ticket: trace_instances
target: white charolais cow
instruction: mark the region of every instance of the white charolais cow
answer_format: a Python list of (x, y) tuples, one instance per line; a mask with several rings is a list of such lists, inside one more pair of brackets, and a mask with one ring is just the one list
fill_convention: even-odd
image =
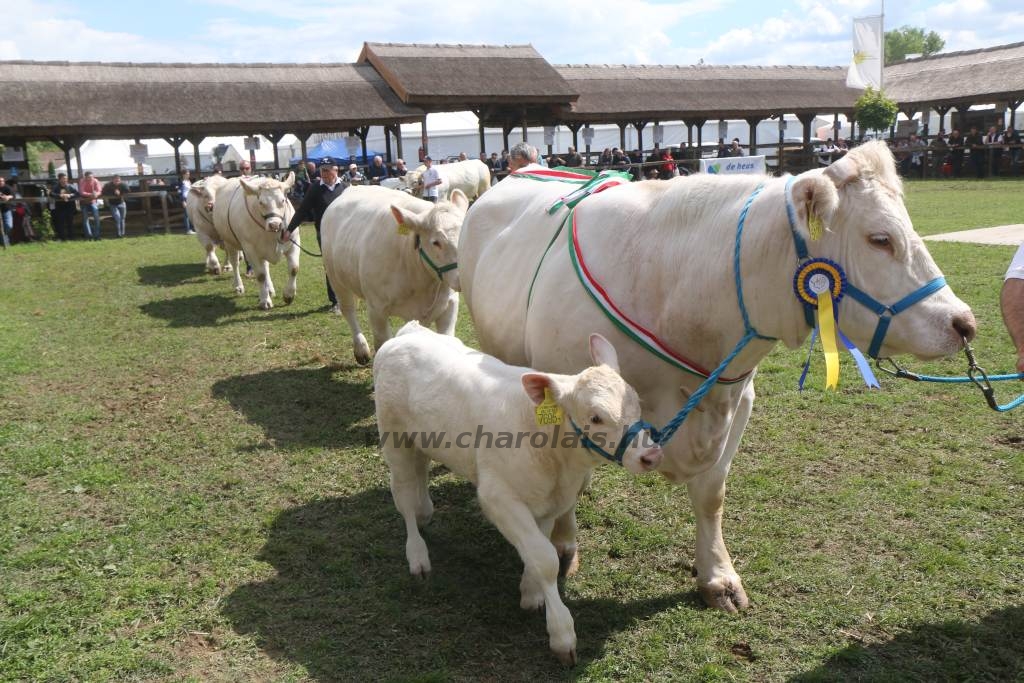
[[(434, 164), (433, 168), (437, 170), (442, 181), (439, 187), (439, 199), (447, 199), (455, 189), (461, 190), (470, 201), (475, 200), (491, 187), (490, 169), (478, 159), (473, 159), (443, 164)], [(406, 185), (416, 196), (422, 196), (423, 189), (420, 180), (422, 174), (427, 168), (421, 164), (417, 169), (410, 171), (404, 176)]]
[[(213, 214), (217, 193), (227, 182), (227, 178), (220, 175), (213, 175), (193, 183), (187, 195), (185, 209), (198, 238), (206, 253), (206, 271), (218, 275), (222, 269), (216, 253), (216, 248), (223, 245), (223, 239), (217, 231), (213, 221)], [(231, 258), (227, 258), (223, 269), (229, 273), (234, 267)]]
[(436, 325), (438, 331), (450, 335), (454, 333), (458, 310), (459, 277), (457, 267), (457, 244), (468, 201), (462, 191), (454, 191), (450, 201), (428, 202), (399, 191), (373, 186), (353, 186), (327, 208), (322, 219), (321, 234), (325, 270), (352, 334), (355, 358), (360, 365), (370, 362), (370, 351), (356, 314), (356, 297), (365, 299), (376, 349), (392, 336), (389, 315)]
[(214, 208), (214, 223), (229, 255), (229, 260), (235, 262), (234, 277), (235, 291), (240, 294), (245, 291), (237, 263), (237, 251), (243, 251), (260, 284), (259, 309), (267, 310), (273, 307), (272, 297), (276, 294), (270, 275), (269, 265), (277, 263), (283, 254), (288, 264), (288, 280), (283, 293), (284, 303), (289, 304), (294, 300), (299, 263), (299, 234), (295, 231), (290, 242), (281, 242), (281, 234), (295, 212), (286, 195), (294, 183), (294, 173), (290, 173), (284, 181), (263, 177), (250, 177), (232, 178), (219, 190)]
[[(574, 375), (547, 374), (507, 364), (463, 345), (457, 338), (438, 335), (412, 321), (378, 351), (374, 365), (374, 394), (383, 455), (391, 470), (390, 482), (395, 504), (405, 520), (407, 534), (406, 551), (411, 574), (424, 577), (431, 569), (429, 554), (418, 527), (429, 522), (433, 509), (428, 489), (429, 462), (434, 459), (475, 484), (483, 513), (518, 550), (525, 567), (520, 585), (522, 609), (545, 609), (550, 647), (564, 663), (576, 663), (576, 638), (573, 619), (558, 593), (559, 554), (550, 536), (556, 519), (573, 512), (577, 498), (594, 468), (611, 458), (589, 450), (573, 428), (585, 429), (589, 439), (611, 447), (641, 417), (638, 394), (619, 376), (615, 349), (600, 335), (591, 335), (588, 346), (593, 365)], [(661, 451), (643, 430), (622, 449), (619, 464), (636, 474), (656, 469), (662, 457)], [(562, 411), (540, 427), (534, 409), (548, 397)], [(453, 442), (442, 447), (407, 436), (433, 433)], [(501, 447), (502, 434), (507, 435), (508, 447)]]
[[(735, 357), (722, 376), (734, 382), (717, 384), (667, 444), (661, 471), (670, 480), (687, 485), (696, 516), (695, 566), (699, 590), (708, 604), (731, 612), (749, 603), (725, 545), (721, 527), (726, 476), (750, 415), (754, 397), (753, 372), (778, 339), (792, 349), (804, 342), (810, 331), (804, 308), (793, 292), (800, 240), (812, 256), (830, 259), (844, 268), (850, 284), (887, 306), (896, 303), (934, 281), (940, 288), (894, 316), (876, 356), (908, 353), (930, 359), (957, 352), (976, 329), (971, 310), (938, 278), (942, 275), (910, 222), (892, 155), (882, 143), (867, 143), (829, 167), (786, 179), (761, 176), (694, 176), (661, 182), (628, 183), (587, 197), (575, 209), (575, 223), (564, 223), (566, 208), (549, 215), (547, 209), (575, 186), (511, 176), (491, 189), (468, 212), (459, 246), (462, 292), (473, 318), (482, 349), (506, 361), (563, 373), (577, 370), (588, 361), (577, 349), (586, 334), (600, 331), (618, 347), (623, 377), (640, 392), (646, 420), (662, 430), (703, 380), (681, 368), (684, 359), (710, 373), (734, 350), (746, 333), (738, 288), (752, 328), (769, 339), (754, 339)], [(841, 330), (860, 348), (867, 351), (879, 327), (880, 317), (849, 295), (839, 304)], [(596, 303), (604, 296), (633, 324), (629, 338)], [(638, 326), (646, 329), (678, 363), (672, 364), (639, 343)], [(568, 518), (556, 526), (555, 539), (574, 548), (575, 524)], [(820, 239), (811, 239), (809, 229), (820, 221), (825, 230)], [(733, 271), (739, 233), (739, 284)], [(745, 205), (744, 229), (738, 230)]]

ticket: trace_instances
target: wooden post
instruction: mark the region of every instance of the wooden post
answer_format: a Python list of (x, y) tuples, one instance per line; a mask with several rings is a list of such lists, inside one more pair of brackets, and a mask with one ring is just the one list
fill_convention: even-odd
[(364, 126), (364, 127), (357, 129), (357, 134), (361, 141), (362, 156), (367, 166), (370, 162), (367, 158), (368, 150), (366, 140), (371, 126)]
[[(307, 134), (300, 134), (296, 137), (299, 137), (301, 154), (304, 169), (306, 164), (309, 161), (308, 156), (308, 152), (307, 143), (309, 135)], [(314, 179), (310, 178), (308, 179), (311, 181)]]
[(643, 130), (648, 123), (645, 121), (635, 121), (633, 125), (637, 132), (637, 146), (642, 158), (644, 149), (643, 140)]
[(202, 135), (194, 135), (186, 139), (193, 145), (193, 156), (195, 169), (197, 177), (201, 170), (201, 163), (199, 145), (206, 137)]
[[(421, 147), (424, 156), (429, 154), (428, 142), (427, 120), (425, 115), (421, 122)], [(418, 162), (422, 162), (421, 158)]]
[(624, 154), (626, 151), (626, 144), (625, 129), (628, 124), (621, 122), (617, 124), (620, 130), (620, 144), (619, 148)]
[(761, 117), (750, 117), (746, 119), (749, 126), (749, 144), (748, 155), (753, 156), (757, 154), (757, 126), (763, 118)]
[(274, 131), (273, 132), (262, 134), (272, 143), (272, 150), (273, 164), (275, 169), (280, 168), (279, 161), (279, 156), (277, 147), (277, 143), (281, 140), (285, 133)]
[(394, 159), (392, 153), (391, 137), (392, 133), (392, 127), (385, 125), (383, 128), (384, 132), (385, 148), (385, 152), (387, 163), (393, 163)]
[[(180, 172), (181, 168), (180, 146), (186, 139), (182, 136), (171, 136), (163, 138), (167, 143), (171, 145), (174, 151), (174, 163), (175, 173)], [(135, 138), (135, 144), (141, 144), (139, 138)], [(138, 164), (140, 168), (138, 172), (140, 176), (142, 175), (141, 164)], [(197, 166), (196, 170), (197, 176), (199, 170)]]
[(404, 161), (403, 148), (403, 143), (401, 131), (401, 124), (397, 122), (394, 126), (395, 135), (396, 139), (396, 152), (397, 158), (402, 158)]
[(170, 234), (170, 227), (168, 207), (167, 192), (166, 190), (161, 190), (160, 197), (164, 227), (164, 234)]
[(579, 147), (578, 142), (578, 133), (582, 126), (582, 124), (576, 123), (571, 124), (566, 124), (572, 134), (573, 148), (578, 151)]
[(77, 178), (81, 178), (83, 174), (82, 160), (81, 159), (80, 144), (76, 143), (74, 148), (76, 160)]

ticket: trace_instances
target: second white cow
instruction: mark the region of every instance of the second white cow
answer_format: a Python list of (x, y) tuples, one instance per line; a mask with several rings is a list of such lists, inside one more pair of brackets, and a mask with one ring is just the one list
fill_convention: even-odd
[[(439, 199), (447, 199), (454, 190), (461, 190), (470, 201), (475, 200), (491, 186), (491, 175), (487, 165), (477, 159), (473, 159), (444, 164), (437, 164), (433, 166), (439, 173), (442, 183), (439, 187)], [(407, 187), (418, 196), (422, 196), (423, 189), (420, 180), (422, 173), (427, 167), (421, 165), (417, 169), (410, 171), (404, 176)]]
[(394, 315), (406, 320), (418, 320), (435, 325), (440, 333), (453, 335), (458, 311), (457, 243), (468, 203), (466, 196), (459, 190), (453, 191), (451, 200), (434, 204), (399, 191), (373, 186), (353, 186), (327, 208), (322, 219), (321, 234), (325, 270), (351, 331), (356, 362), (363, 364), (370, 362), (370, 350), (356, 316), (356, 297), (365, 299), (376, 349), (392, 336), (388, 317)]
[[(185, 210), (200, 242), (206, 252), (206, 270), (218, 276), (222, 269), (216, 253), (216, 247), (223, 246), (223, 239), (218, 233), (213, 221), (213, 214), (217, 193), (229, 180), (221, 175), (213, 175), (192, 184), (186, 198)], [(223, 268), (226, 272), (231, 272), (233, 268), (232, 258), (229, 253)], [(237, 251), (233, 257), (237, 259)]]
[[(292, 241), (281, 242), (281, 233), (295, 212), (286, 195), (294, 183), (294, 173), (290, 173), (284, 181), (262, 177), (231, 178), (218, 192), (214, 210), (214, 224), (225, 245), (230, 258), (234, 252), (243, 251), (261, 286), (259, 308), (265, 310), (273, 308), (272, 297), (276, 294), (270, 276), (269, 265), (277, 263), (283, 254), (287, 261), (289, 278), (283, 293), (284, 303), (289, 304), (294, 300), (299, 266), (299, 233), (293, 233)], [(235, 291), (240, 294), (245, 291), (237, 266), (234, 270)]]

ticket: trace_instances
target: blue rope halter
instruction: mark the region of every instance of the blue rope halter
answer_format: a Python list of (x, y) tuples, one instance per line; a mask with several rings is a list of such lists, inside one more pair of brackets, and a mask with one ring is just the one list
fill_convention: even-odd
[(597, 443), (590, 439), (588, 435), (579, 427), (570, 416), (569, 421), (576, 434), (580, 439), (580, 444), (587, 449), (613, 463), (622, 466), (626, 448), (633, 443), (639, 433), (644, 430), (650, 431), (653, 440), (657, 443), (657, 431), (651, 424), (641, 420), (633, 423), (625, 432), (622, 438), (616, 445), (615, 453), (610, 453)]

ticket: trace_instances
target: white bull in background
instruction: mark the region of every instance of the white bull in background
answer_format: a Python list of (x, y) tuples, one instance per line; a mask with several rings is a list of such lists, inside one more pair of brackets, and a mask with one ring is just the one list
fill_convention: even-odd
[[(699, 176), (616, 186), (582, 200), (575, 212), (578, 240), (573, 251), (590, 273), (579, 276), (571, 258), (564, 209), (548, 216), (548, 207), (577, 186), (513, 177), (495, 186), (468, 211), (459, 246), (461, 287), (483, 350), (509, 363), (567, 374), (586, 367), (585, 340), (592, 331), (606, 336), (618, 350), (622, 376), (640, 393), (645, 419), (662, 430), (703, 380), (661, 359), (629, 337), (599, 309), (581, 280), (591, 277), (624, 315), (656, 336), (671, 351), (710, 371), (731, 353), (746, 332), (733, 265), (740, 213), (760, 185), (764, 185), (749, 205), (740, 244), (740, 282), (750, 325), (768, 339), (754, 339), (733, 360), (722, 376), (739, 381), (716, 384), (667, 445), (660, 471), (673, 482), (686, 483), (696, 518), (695, 570), (699, 589), (707, 604), (731, 612), (749, 603), (726, 547), (721, 528), (726, 477), (753, 407), (755, 368), (779, 340), (794, 349), (810, 334), (803, 307), (794, 293), (794, 275), (799, 263), (793, 230), (805, 240), (812, 257), (825, 257), (843, 266), (850, 282), (885, 305), (897, 302), (939, 277), (941, 273), (911, 224), (891, 153), (877, 141), (857, 148), (829, 167), (797, 175), (787, 193), (787, 179), (758, 176)], [(909, 353), (926, 359), (956, 353), (976, 331), (972, 311), (946, 286), (893, 317), (879, 357)], [(880, 318), (848, 295), (840, 304), (840, 329), (860, 348), (867, 349)], [(566, 514), (555, 526), (551, 537), (565, 559), (576, 555), (575, 518)], [(821, 220), (826, 231), (813, 241), (808, 228)]]
[(297, 230), (292, 236), (293, 243), (280, 241), (281, 233), (295, 212), (286, 195), (294, 183), (294, 173), (290, 173), (284, 181), (262, 177), (230, 178), (218, 192), (214, 210), (214, 224), (223, 241), (230, 262), (235, 263), (234, 274), (235, 291), (240, 294), (245, 291), (237, 263), (238, 252), (243, 251), (260, 285), (259, 308), (265, 310), (273, 307), (272, 297), (276, 294), (269, 272), (269, 265), (277, 263), (283, 254), (288, 264), (288, 280), (283, 293), (284, 303), (289, 304), (294, 300), (299, 263), (299, 235)]
[[(193, 183), (186, 197), (185, 210), (201, 244), (206, 252), (206, 271), (217, 275), (221, 274), (221, 266), (216, 253), (216, 248), (223, 245), (223, 239), (217, 231), (213, 221), (213, 212), (217, 193), (229, 180), (221, 175), (214, 175)], [(224, 270), (231, 273), (234, 263), (227, 257), (224, 266)]]
[[(490, 171), (486, 164), (477, 159), (473, 159), (450, 163), (432, 165), (438, 172), (442, 181), (439, 187), (439, 199), (448, 199), (452, 191), (460, 189), (470, 201), (475, 200), (490, 188), (491, 180)], [(421, 180), (422, 173), (427, 169), (422, 165), (404, 175), (406, 185), (417, 197), (422, 197), (423, 191)]]
[(365, 299), (376, 350), (392, 336), (388, 317), (394, 315), (406, 320), (418, 320), (427, 325), (435, 323), (438, 332), (453, 335), (458, 312), (459, 275), (457, 268), (457, 242), (469, 200), (460, 190), (453, 191), (451, 201), (431, 203), (402, 192), (374, 186), (353, 186), (328, 207), (320, 223), (325, 271), (351, 331), (356, 361), (363, 365), (370, 361), (370, 350), (356, 316), (356, 297)]

